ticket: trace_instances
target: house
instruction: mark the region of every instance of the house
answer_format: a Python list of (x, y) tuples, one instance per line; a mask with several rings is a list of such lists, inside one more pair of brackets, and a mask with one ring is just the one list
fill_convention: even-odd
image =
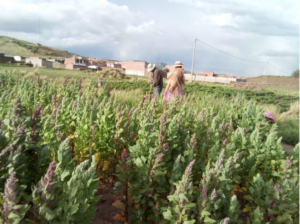
[(214, 77), (216, 77), (219, 76), (212, 71), (201, 71), (201, 74), (205, 76)]
[(55, 61), (53, 62), (52, 63), (52, 68), (61, 68), (65, 69), (66, 68), (65, 64), (64, 64), (60, 62)]
[(82, 70), (87, 69), (87, 65), (86, 63), (88, 60), (80, 56), (77, 56), (73, 55), (73, 57), (69, 58), (65, 58), (64, 64), (65, 64), (66, 69), (71, 69), (71, 70), (75, 69)]
[(86, 64), (78, 63), (74, 63), (70, 62), (66, 64), (65, 63), (65, 68), (68, 69), (73, 70), (75, 69), (80, 70), (84, 70), (88, 68)]
[(117, 63), (121, 65), (121, 67), (125, 69), (125, 74), (135, 75), (140, 76), (145, 76), (150, 77), (151, 73), (147, 71), (147, 67), (149, 63), (145, 61), (122, 61)]
[(106, 65), (106, 67), (115, 68), (122, 68), (122, 65), (116, 62), (107, 62)]
[(3, 63), (14, 62), (14, 60), (13, 56), (9, 55), (4, 55), (6, 54), (2, 51), (0, 51), (0, 63)]
[(99, 62), (99, 67), (107, 67), (107, 66), (106, 62), (102, 61)]
[(46, 59), (47, 61), (52, 62), (52, 68), (61, 68), (65, 69), (66, 68), (64, 62), (64, 60), (58, 59)]
[(26, 59), (26, 57), (20, 56), (14, 56), (14, 60), (18, 63), (25, 63)]
[(35, 46), (39, 47), (43, 46), (39, 43), (35, 43)]
[(98, 70), (99, 67), (95, 65), (91, 65), (86, 67), (89, 69), (94, 70)]
[(58, 59), (47, 59), (45, 60), (49, 61), (53, 63), (54, 62), (58, 62), (63, 64), (64, 62), (64, 60)]
[(89, 59), (85, 61), (85, 64), (88, 66), (99, 66), (99, 62), (100, 63), (98, 59), (89, 58)]
[(41, 67), (52, 68), (52, 63), (51, 61), (47, 61), (45, 58), (33, 57), (29, 57), (31, 58), (26, 58), (25, 62), (29, 64), (32, 64), (34, 68), (35, 67)]
[(65, 58), (64, 64), (73, 63), (85, 64), (85, 66), (87, 61), (89, 61), (85, 58), (80, 56), (73, 55), (73, 57), (69, 58)]

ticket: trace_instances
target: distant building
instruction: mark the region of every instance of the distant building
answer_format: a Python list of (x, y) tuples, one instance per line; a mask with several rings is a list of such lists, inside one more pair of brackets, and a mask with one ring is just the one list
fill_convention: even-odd
[(162, 68), (166, 67), (167, 64), (162, 62), (156, 62), (155, 64), (156, 68), (160, 69), (164, 69)]
[(35, 46), (39, 47), (43, 46), (39, 43), (35, 43)]
[(47, 61), (54, 62), (64, 63), (64, 60), (58, 59), (46, 59)]
[(99, 62), (99, 67), (107, 67), (107, 66), (106, 62), (102, 61)]
[(219, 76), (212, 71), (201, 71), (201, 74), (205, 76), (214, 77), (216, 77)]
[(25, 63), (26, 59), (26, 57), (20, 56), (14, 56), (14, 60), (19, 63)]
[(107, 62), (106, 65), (106, 67), (115, 68), (122, 68), (122, 65), (116, 62)]
[(44, 58), (34, 57), (29, 57), (31, 58), (26, 58), (25, 62), (29, 64), (32, 64), (34, 68), (35, 67), (41, 67), (52, 68), (52, 62), (48, 61)]
[(64, 64), (73, 63), (85, 64), (86, 66), (86, 61), (88, 60), (80, 56), (73, 55), (73, 57), (69, 58), (65, 58)]
[(73, 57), (69, 58), (65, 58), (64, 64), (65, 64), (66, 69), (72, 69), (70, 70), (77, 69), (82, 70), (87, 69), (87, 65), (86, 62), (89, 61), (84, 58), (80, 56), (76, 56), (74, 55)]
[(65, 64), (65, 68), (68, 69), (72, 70), (76, 69), (79, 70), (83, 70), (87, 69), (87, 65), (85, 64), (78, 63), (74, 63), (68, 62), (70, 63)]
[(100, 63), (97, 59), (89, 58), (89, 59), (85, 61), (85, 64), (88, 66), (99, 66), (99, 62)]
[(93, 70), (98, 70), (98, 66), (94, 65), (90, 65), (92, 66), (88, 66), (87, 68)]
[(151, 74), (151, 73), (147, 71), (147, 67), (149, 63), (145, 61), (121, 61), (123, 62), (118, 62), (121, 66), (121, 67), (125, 69), (125, 74), (141, 76), (145, 76), (149, 77)]

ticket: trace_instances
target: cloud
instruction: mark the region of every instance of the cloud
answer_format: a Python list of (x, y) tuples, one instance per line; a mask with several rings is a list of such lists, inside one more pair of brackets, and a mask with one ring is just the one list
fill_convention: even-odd
[(298, 17), (299, 2), (295, 0), (287, 0), (283, 2), (280, 0), (265, 0), (267, 1), (254, 0), (250, 1), (246, 0), (229, 0), (221, 2), (216, 0), (169, 0), (169, 2), (173, 2), (179, 4), (186, 5), (195, 10), (198, 10), (203, 15), (203, 19), (206, 22), (210, 22), (211, 25), (224, 26), (224, 29), (229, 28), (233, 28), (238, 32), (242, 32), (253, 33), (257, 35), (291, 36), (299, 36), (299, 28), (298, 30), (299, 23), (294, 19)]
[(155, 23), (154, 20), (152, 20), (148, 22), (145, 22), (137, 26), (134, 26), (130, 25), (127, 27), (127, 31), (130, 33), (141, 33), (147, 31), (151, 29)]
[[(145, 32), (150, 26), (154, 24), (154, 20), (144, 21), (135, 13), (129, 10), (128, 6), (118, 5), (114, 4), (105, 0), (91, 1), (93, 0), (83, 1), (76, 1), (68, 0), (60, 2), (54, 0), (45, 2), (23, 1), (10, 1), (2, 7), (0, 18), (0, 30), (7, 31), (13, 31), (39, 34), (39, 19), (40, 21), (41, 35), (44, 41), (52, 40), (52, 42), (57, 41), (58, 45), (64, 45), (71, 46), (76, 44), (80, 45), (90, 43), (112, 41), (118, 41), (127, 31), (136, 32)], [(18, 5), (18, 8), (12, 6)]]
[[(145, 60), (149, 62), (162, 61), (171, 64), (179, 60), (183, 62), (187, 70), (191, 69), (193, 41), (195, 37), (218, 49), (241, 58), (263, 62), (270, 61), (281, 70), (293, 72), (299, 65), (299, 21), (295, 19), (298, 15), (298, 1), (294, 0), (250, 0), (229, 0), (225, 1), (213, 0), (153, 0), (153, 2), (129, 0), (125, 2), (121, 0), (88, 0), (84, 1), (72, 0), (59, 1), (55, 0), (38, 1), (34, 0), (11, 0), (2, 5), (0, 16), (0, 35), (7, 35), (33, 42), (39, 42), (39, 18), (41, 26), (41, 41), (43, 45), (55, 47), (85, 56), (121, 60)], [(263, 74), (265, 70), (265, 64), (253, 63), (240, 60), (224, 54), (197, 41), (195, 65), (195, 71), (208, 70), (239, 75), (243, 74), (250, 76)], [(282, 74), (278, 71), (270, 70), (276, 75)]]

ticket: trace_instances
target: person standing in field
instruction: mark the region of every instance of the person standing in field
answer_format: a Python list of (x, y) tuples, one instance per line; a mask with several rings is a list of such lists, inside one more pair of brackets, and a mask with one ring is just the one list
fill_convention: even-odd
[(151, 88), (154, 88), (154, 91), (153, 96), (159, 96), (162, 90), (163, 86), (163, 76), (166, 76), (165, 72), (156, 68), (155, 64), (152, 64), (150, 63), (147, 68), (147, 71), (150, 72), (151, 72), (151, 85), (150, 83)]
[(182, 100), (183, 96), (183, 91), (182, 86), (185, 82), (184, 72), (182, 68), (183, 65), (185, 65), (180, 62), (182, 61), (176, 61), (174, 67), (175, 65), (175, 69), (174, 71), (170, 76), (168, 80), (167, 87), (166, 85), (164, 96), (164, 100), (165, 98), (168, 103), (170, 99), (176, 97), (176, 96), (180, 96)]

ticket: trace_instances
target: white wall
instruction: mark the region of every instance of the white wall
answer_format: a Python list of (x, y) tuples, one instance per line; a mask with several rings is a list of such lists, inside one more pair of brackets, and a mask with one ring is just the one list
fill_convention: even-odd
[(25, 62), (25, 61), (24, 57), (23, 60), (21, 56), (14, 56), (15, 61), (24, 62)]
[(33, 65), (33, 67), (41, 67), (52, 68), (52, 62), (36, 58), (26, 58), (26, 63), (32, 63)]
[[(236, 78), (232, 78), (218, 77), (201, 76), (198, 76), (194, 77), (196, 76), (192, 77), (195, 78), (195, 81), (212, 82), (222, 83), (226, 83), (229, 84), (231, 82), (236, 82)], [(191, 80), (191, 74), (185, 74), (185, 79), (187, 80)]]
[(133, 75), (144, 76), (144, 72), (143, 71), (133, 70), (126, 70), (126, 73), (124, 74)]
[(33, 64), (33, 67), (42, 67), (42, 60), (37, 58), (26, 58), (26, 63), (30, 63)]

